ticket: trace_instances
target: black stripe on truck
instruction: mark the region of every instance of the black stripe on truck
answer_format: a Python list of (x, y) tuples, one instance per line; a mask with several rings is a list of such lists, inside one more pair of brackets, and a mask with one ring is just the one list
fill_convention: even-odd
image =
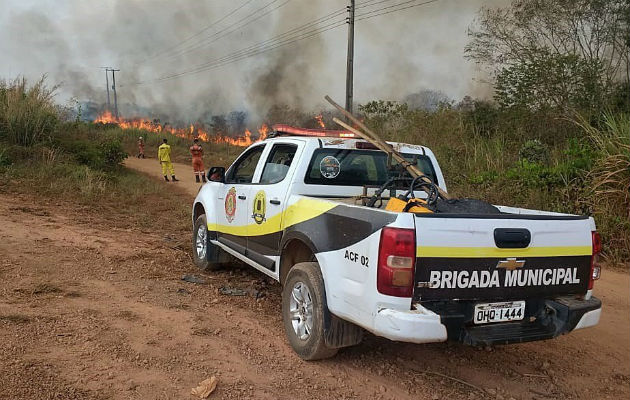
[(316, 217), (289, 227), (284, 232), (281, 249), (287, 241), (293, 238), (299, 238), (307, 243), (314, 253), (333, 251), (345, 248), (363, 240), (384, 227), (394, 222), (397, 216), (394, 214), (363, 208), (344, 206), (337, 206)]
[[(499, 261), (507, 260), (503, 258), (456, 258), (420, 257), (416, 259), (414, 301), (441, 300), (522, 300), (534, 298), (546, 298), (561, 295), (585, 294), (589, 282), (591, 256), (561, 256), (559, 257), (520, 257), (516, 259), (525, 261), (524, 266), (513, 270), (497, 268)], [(492, 285), (485, 285), (480, 281), (478, 287), (470, 286), (473, 273), (481, 280), (496, 277)], [(439, 272), (440, 282), (439, 287), (430, 287), (432, 270)], [(546, 285), (544, 279), (558, 278), (560, 269), (564, 270), (561, 279)], [(571, 275), (569, 280), (566, 273)]]
[(222, 243), (271, 270), (274, 270), (273, 262), (263, 258), (265, 255), (278, 256), (286, 243), (292, 239), (297, 239), (305, 243), (315, 253), (331, 251), (342, 249), (352, 245), (366, 238), (396, 220), (396, 215), (364, 208), (350, 207), (340, 205), (318, 216), (291, 226), (284, 230), (264, 235), (252, 236), (242, 236), (220, 233), (218, 240)]

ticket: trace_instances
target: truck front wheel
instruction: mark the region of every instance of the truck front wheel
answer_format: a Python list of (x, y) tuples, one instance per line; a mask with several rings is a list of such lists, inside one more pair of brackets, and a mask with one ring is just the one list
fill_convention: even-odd
[(319, 266), (316, 262), (303, 262), (295, 265), (288, 273), (282, 292), (282, 310), (285, 332), (294, 351), (304, 360), (314, 360), (332, 357), (337, 353), (337, 349), (328, 347), (325, 342), (324, 322), (327, 311), (325, 292), (323, 280)]
[(193, 229), (192, 241), (193, 259), (195, 264), (202, 270), (206, 272), (212, 271), (218, 269), (221, 265), (220, 263), (212, 262), (209, 259), (207, 252), (214, 249), (211, 249), (212, 244), (207, 241), (209, 241), (206, 215), (202, 213), (196, 220)]

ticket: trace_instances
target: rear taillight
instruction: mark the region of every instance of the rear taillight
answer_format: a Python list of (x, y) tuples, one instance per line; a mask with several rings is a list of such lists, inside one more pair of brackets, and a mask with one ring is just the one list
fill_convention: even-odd
[(377, 292), (387, 295), (401, 297), (411, 297), (413, 293), (414, 270), (416, 246), (414, 229), (391, 228), (387, 227), (382, 229), (379, 251), (377, 274)]
[(601, 274), (601, 267), (599, 264), (599, 255), (601, 251), (601, 237), (599, 233), (593, 230), (592, 235), (592, 253), (591, 262), (590, 277), (588, 287), (589, 290), (593, 289), (594, 281), (599, 279)]

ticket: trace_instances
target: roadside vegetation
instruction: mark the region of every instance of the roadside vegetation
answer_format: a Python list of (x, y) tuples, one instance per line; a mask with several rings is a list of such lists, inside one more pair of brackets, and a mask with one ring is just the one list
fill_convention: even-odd
[(457, 196), (481, 198), (494, 203), (553, 211), (593, 215), (604, 240), (605, 253), (610, 261), (627, 264), (630, 254), (630, 7), (627, 2), (590, 0), (562, 1), (514, 0), (509, 7), (483, 8), (469, 31), (470, 41), (465, 50), (466, 57), (487, 71), (494, 89), (494, 97), (490, 102), (465, 97), (461, 102), (441, 101), (431, 109), (412, 108), (406, 103), (375, 101), (359, 106), (369, 125), (378, 133), (391, 140), (424, 144), (433, 149), (445, 172), (450, 191)]
[[(182, 202), (179, 193), (164, 189), (160, 183), (133, 171), (123, 168), (122, 163), (127, 155), (120, 138), (121, 129), (68, 120), (68, 110), (54, 103), (54, 87), (48, 88), (43, 79), (30, 85), (23, 78), (8, 82), (0, 82), (0, 189), (6, 193), (19, 193), (36, 195), (46, 201), (69, 202), (79, 207), (84, 206), (98, 212), (106, 213), (115, 208), (115, 215), (126, 214), (129, 218), (119, 223), (126, 224), (133, 220), (141, 227), (154, 227), (155, 210), (162, 210), (161, 223), (167, 224), (173, 229), (186, 229), (189, 224), (189, 204)], [(146, 213), (146, 207), (152, 207), (152, 213)]]
[(588, 121), (580, 113), (570, 117), (499, 109), (484, 103), (468, 110), (447, 106), (437, 111), (409, 110), (403, 105), (390, 103), (382, 109), (384, 103), (376, 102), (362, 106), (367, 124), (388, 140), (422, 144), (434, 151), (446, 176), (449, 192), (458, 197), (478, 198), (497, 204), (560, 212), (593, 215), (604, 239), (607, 258), (613, 262), (626, 262), (630, 256), (630, 203), (629, 199), (630, 173), (630, 122), (628, 113), (619, 111), (603, 113), (600, 119)]

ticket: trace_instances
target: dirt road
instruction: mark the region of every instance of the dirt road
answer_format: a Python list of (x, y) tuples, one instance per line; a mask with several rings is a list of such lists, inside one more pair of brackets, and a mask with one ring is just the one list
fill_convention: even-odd
[[(175, 174), (179, 182), (171, 182), (169, 183), (189, 193), (194, 197), (197, 193), (201, 183), (196, 183), (191, 164), (173, 163)], [(155, 159), (150, 158), (140, 159), (133, 157), (131, 157), (126, 159), (124, 163), (127, 167), (132, 168), (141, 172), (159, 179), (163, 179), (160, 163)]]
[[(201, 275), (190, 261), (189, 232), (171, 231), (160, 223), (159, 214), (150, 216), (156, 220), (153, 229), (141, 229), (126, 221), (124, 213), (99, 215), (87, 207), (76, 208), (73, 204), (44, 202), (32, 196), (0, 194), (0, 398), (77, 399), (154, 399), (191, 398), (190, 389), (213, 374), (220, 380), (217, 390), (210, 398), (292, 399), (298, 397), (317, 399), (471, 399), (628, 398), (630, 394), (630, 333), (629, 274), (604, 270), (603, 279), (596, 284), (596, 294), (603, 299), (605, 309), (599, 326), (549, 341), (481, 349), (452, 344), (411, 345), (368, 336), (361, 345), (341, 351), (336, 358), (319, 362), (302, 362), (292, 351), (284, 337), (280, 316), (280, 287), (252, 269), (235, 267), (209, 275)], [(160, 176), (156, 160), (128, 160), (128, 166)], [(197, 186), (187, 184), (183, 165), (175, 168), (182, 181), (165, 187), (168, 191), (183, 187), (195, 195)], [(247, 289), (258, 296), (229, 296), (220, 294), (220, 287)], [(205, 281), (200, 284), (184, 282), (181, 277), (192, 273)], [(190, 201), (190, 194), (182, 192), (182, 201)]]

